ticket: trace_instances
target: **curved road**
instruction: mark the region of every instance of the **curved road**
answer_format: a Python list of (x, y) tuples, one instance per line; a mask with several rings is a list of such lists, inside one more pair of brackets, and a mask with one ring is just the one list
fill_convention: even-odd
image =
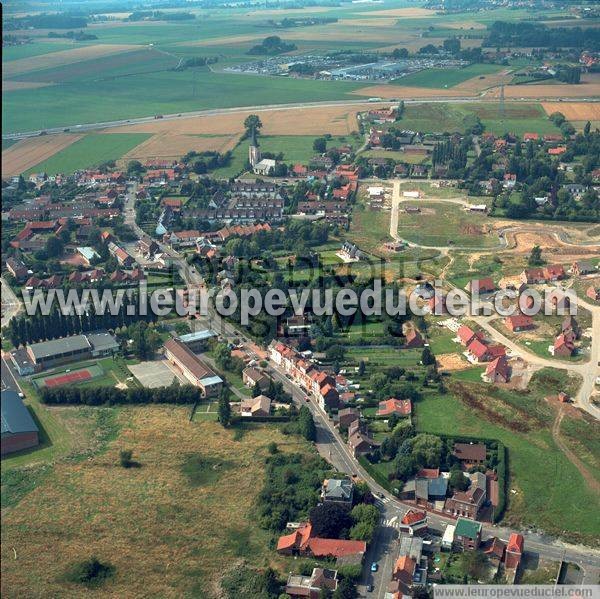
[[(592, 315), (592, 327), (593, 336), (589, 359), (584, 363), (574, 363), (556, 359), (544, 358), (534, 354), (508, 338), (489, 323), (496, 316), (476, 317), (472, 319), (488, 332), (493, 339), (505, 345), (515, 354), (520, 356), (537, 368), (549, 367), (566, 369), (581, 376), (582, 383), (574, 399), (574, 403), (600, 421), (600, 408), (592, 403), (591, 398), (595, 383), (596, 377), (600, 377), (600, 334), (595, 333), (600, 330), (600, 306), (591, 304), (582, 298), (578, 298), (578, 305), (588, 309)], [(402, 240), (398, 233), (400, 203), (411, 200), (404, 198), (400, 195), (400, 187), (401, 183), (410, 181), (405, 179), (394, 180), (390, 223), (390, 236), (397, 240)], [(469, 202), (456, 198), (420, 198), (417, 203), (430, 202), (442, 202), (455, 204), (463, 206), (471, 206)], [(505, 243), (501, 246), (507, 249), (508, 243), (505, 236), (507, 232), (521, 232), (527, 230), (539, 232), (539, 227), (525, 225), (524, 227), (509, 227), (501, 231), (501, 239)], [(471, 251), (492, 252), (495, 248), (462, 248), (450, 246), (438, 248), (446, 253), (451, 250), (457, 250), (466, 249)], [(429, 249), (432, 247), (410, 242), (411, 246)], [(583, 245), (587, 250), (587, 242), (580, 244), (566, 242), (570, 245), (575, 246)], [(557, 231), (549, 232), (562, 242)]]

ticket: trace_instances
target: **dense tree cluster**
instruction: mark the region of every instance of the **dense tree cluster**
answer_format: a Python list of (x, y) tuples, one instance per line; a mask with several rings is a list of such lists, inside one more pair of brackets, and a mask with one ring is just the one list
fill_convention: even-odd
[(591, 51), (600, 51), (600, 30), (593, 28), (587, 28), (575, 27), (571, 28), (563, 27), (549, 27), (537, 21), (524, 21), (510, 22), (496, 21), (488, 29), (488, 34), (483, 43), (487, 47), (512, 47), (567, 48), (584, 48)]

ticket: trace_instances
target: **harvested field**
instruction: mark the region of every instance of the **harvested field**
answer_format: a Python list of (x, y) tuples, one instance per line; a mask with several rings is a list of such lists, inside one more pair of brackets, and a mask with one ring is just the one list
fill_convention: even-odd
[(443, 354), (435, 357), (438, 363), (439, 370), (450, 371), (455, 371), (467, 369), (473, 367), (470, 363), (458, 353), (450, 353), (448, 354)]
[(39, 56), (24, 58), (8, 62), (2, 65), (3, 77), (7, 77), (28, 72), (63, 66), (67, 64), (98, 58), (136, 49), (136, 46), (120, 44), (110, 44), (102, 45), (98, 44), (96, 45), (88, 46), (55, 52)]
[[(581, 84), (577, 85), (546, 84), (532, 85), (505, 86), (505, 98), (549, 98), (553, 97), (560, 98), (578, 98), (576, 97), (587, 98), (596, 96), (600, 97), (600, 77), (596, 75), (587, 75)], [(488, 93), (488, 97), (499, 97), (499, 90)]]
[(48, 82), (40, 82), (18, 81), (2, 81), (3, 92), (27, 89), (34, 89), (47, 86), (53, 84)]
[(559, 102), (544, 102), (542, 105), (547, 114), (550, 115), (556, 112), (561, 112), (569, 121), (587, 121), (600, 120), (600, 102)]
[(183, 135), (167, 133), (160, 133), (154, 135), (131, 150), (121, 158), (121, 162), (126, 163), (131, 160), (137, 160), (144, 161), (151, 158), (178, 158), (190, 151), (202, 152), (207, 151), (218, 151), (222, 153), (233, 149), (237, 141), (237, 136), (233, 135), (225, 136), (210, 136), (206, 137), (191, 135)]
[(416, 8), (402, 8), (356, 13), (362, 15), (366, 15), (374, 17), (383, 17), (388, 16), (392, 17), (413, 18), (431, 17), (436, 15), (436, 11), (430, 9)]
[(502, 84), (508, 84), (512, 78), (511, 71), (510, 69), (505, 69), (498, 73), (482, 76), (476, 76), (453, 87), (455, 91), (460, 91), (467, 95), (471, 95)]
[(45, 136), (24, 139), (20, 141), (2, 152), (2, 171), (5, 176), (17, 175), (31, 168), (69, 146), (78, 140), (82, 138), (82, 135), (72, 134), (59, 134), (61, 135)]
[(256, 111), (236, 111), (223, 114), (193, 117), (167, 121), (163, 120), (135, 125), (129, 125), (113, 129), (114, 132), (135, 132), (164, 133), (183, 135), (203, 134), (220, 135), (231, 135), (243, 133), (243, 121), (250, 114), (258, 114), (263, 124), (261, 133), (265, 135), (319, 135), (325, 133), (336, 135), (345, 135), (358, 129), (356, 113), (373, 105), (357, 105), (352, 107), (338, 106), (284, 109)]
[(456, 88), (450, 89), (439, 89), (415, 87), (404, 87), (388, 85), (373, 85), (355, 90), (350, 94), (369, 97), (394, 98), (403, 98), (408, 99), (419, 98), (458, 97), (475, 94), (466, 94)]

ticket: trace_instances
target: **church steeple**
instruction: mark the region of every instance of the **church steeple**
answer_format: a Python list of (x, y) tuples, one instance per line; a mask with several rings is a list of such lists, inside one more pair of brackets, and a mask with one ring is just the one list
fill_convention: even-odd
[(256, 135), (256, 130), (253, 126), (250, 136), (249, 155), (249, 162), (253, 168), (261, 159), (261, 155), (259, 146)]

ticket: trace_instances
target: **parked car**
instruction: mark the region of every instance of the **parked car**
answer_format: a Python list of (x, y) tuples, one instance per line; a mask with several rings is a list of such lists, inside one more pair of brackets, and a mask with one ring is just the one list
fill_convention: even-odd
[(378, 564), (377, 562), (373, 562), (371, 565), (371, 572), (377, 572), (378, 568)]

